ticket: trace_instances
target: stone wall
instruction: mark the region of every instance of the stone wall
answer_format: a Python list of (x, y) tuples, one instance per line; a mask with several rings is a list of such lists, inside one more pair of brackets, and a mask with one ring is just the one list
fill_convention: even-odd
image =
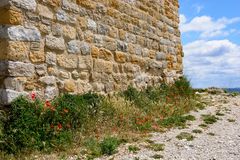
[(165, 82), (170, 83), (182, 75), (182, 49), (179, 29), (178, 0), (0, 0), (0, 103), (5, 105), (21, 94), (28, 94), (34, 91), (43, 98), (52, 99), (60, 93), (66, 92), (75, 93), (81, 93), (91, 91), (106, 93), (118, 90), (126, 89), (129, 84), (140, 88)]

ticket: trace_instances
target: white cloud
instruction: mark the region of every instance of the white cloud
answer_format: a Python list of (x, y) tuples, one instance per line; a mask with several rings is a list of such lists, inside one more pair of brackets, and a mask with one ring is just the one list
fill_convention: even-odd
[(240, 86), (240, 45), (235, 44), (228, 40), (213, 40), (215, 41), (198, 40), (185, 45), (183, 46), (185, 54), (184, 63), (185, 74), (189, 76), (192, 80), (195, 87), (205, 87), (213, 85), (217, 85), (219, 87)]
[(217, 36), (226, 36), (234, 32), (234, 30), (226, 31), (224, 30), (226, 29), (228, 25), (235, 23), (240, 22), (240, 17), (233, 18), (229, 19), (224, 17), (217, 20), (213, 20), (212, 17), (208, 16), (201, 16), (193, 18), (189, 23), (184, 15), (180, 15), (180, 29), (182, 33), (189, 32), (200, 32), (200, 38), (209, 38)]

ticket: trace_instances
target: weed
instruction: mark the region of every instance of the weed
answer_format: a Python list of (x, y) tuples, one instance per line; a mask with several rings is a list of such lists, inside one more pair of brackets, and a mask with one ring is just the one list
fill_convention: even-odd
[(164, 146), (166, 145), (162, 144), (156, 144), (154, 143), (149, 145), (146, 147), (154, 151), (163, 151), (164, 150)]
[(202, 115), (203, 119), (203, 121), (207, 124), (212, 124), (217, 122), (218, 118), (216, 116), (208, 114), (209, 115)]
[(128, 148), (129, 152), (131, 152), (135, 153), (140, 150), (140, 148), (136, 146), (130, 145)]
[(211, 132), (208, 132), (210, 133), (206, 133), (211, 136), (215, 136), (215, 134)]
[(94, 138), (89, 138), (89, 139), (85, 141), (84, 145), (88, 150), (90, 153), (89, 153), (91, 156), (89, 158), (97, 157), (102, 155), (101, 153), (101, 149), (99, 144), (97, 140)]
[(237, 120), (233, 119), (227, 119), (228, 122), (235, 122)]
[(219, 111), (217, 111), (216, 116), (224, 116), (226, 114), (224, 114)]
[(120, 144), (118, 139), (114, 137), (106, 137), (108, 138), (103, 138), (105, 139), (101, 142), (100, 143), (101, 153), (103, 154), (110, 155), (114, 154), (116, 150), (119, 145)]
[(199, 127), (203, 128), (207, 128), (208, 127), (207, 124), (200, 124)]
[(181, 132), (180, 134), (175, 137), (180, 140), (185, 139), (188, 141), (192, 141), (194, 138), (194, 136), (189, 133), (185, 132)]
[(193, 133), (202, 133), (202, 130), (196, 129), (192, 130)]
[(154, 159), (162, 159), (164, 157), (162, 155), (156, 154), (151, 157)]
[(184, 116), (180, 115), (176, 115), (178, 116), (173, 116), (166, 119), (163, 119), (165, 120), (159, 122), (161, 126), (168, 127), (185, 127), (187, 120), (193, 121), (194, 119), (195, 121), (195, 117), (191, 115)]
[(153, 144), (155, 142), (153, 140), (147, 139), (146, 138), (146, 142), (150, 144)]

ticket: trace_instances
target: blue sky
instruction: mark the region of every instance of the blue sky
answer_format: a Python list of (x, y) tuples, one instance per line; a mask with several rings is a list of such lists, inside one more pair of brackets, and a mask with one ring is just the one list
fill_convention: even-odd
[(182, 35), (183, 50), (185, 55), (184, 60), (184, 74), (191, 80), (193, 87), (210, 87), (212, 86), (229, 88), (240, 87), (240, 13), (239, 8), (240, 4), (240, 0), (180, 0), (180, 28)]

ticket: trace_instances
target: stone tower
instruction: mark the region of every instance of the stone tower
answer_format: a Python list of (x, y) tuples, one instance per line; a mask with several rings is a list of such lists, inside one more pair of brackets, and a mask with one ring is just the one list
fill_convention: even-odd
[(179, 27), (179, 15), (178, 11), (179, 7), (178, 0), (0, 0), (0, 105), (8, 105), (13, 99), (22, 94), (25, 95), (34, 92), (41, 97), (47, 99), (52, 99), (59, 94), (65, 92), (75, 93), (76, 94), (91, 91), (108, 93), (113, 91), (126, 89), (128, 85), (132, 85), (141, 88), (165, 82), (170, 83), (182, 75), (182, 50)]

